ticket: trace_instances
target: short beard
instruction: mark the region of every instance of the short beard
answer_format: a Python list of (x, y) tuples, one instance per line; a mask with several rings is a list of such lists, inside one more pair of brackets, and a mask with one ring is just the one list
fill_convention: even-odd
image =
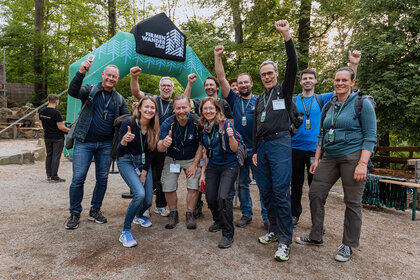
[(244, 92), (239, 91), (239, 94), (244, 97), (246, 97), (250, 95), (251, 94), (251, 90), (246, 90), (248, 91)]

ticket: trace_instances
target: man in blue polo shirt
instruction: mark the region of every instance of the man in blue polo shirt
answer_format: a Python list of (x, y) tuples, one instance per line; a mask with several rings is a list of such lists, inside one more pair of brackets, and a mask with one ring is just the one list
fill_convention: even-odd
[(198, 117), (190, 113), (191, 107), (189, 99), (183, 93), (174, 97), (174, 109), (175, 115), (168, 118), (162, 123), (160, 139), (157, 148), (159, 152), (166, 152), (166, 156), (162, 173), (162, 189), (164, 193), (170, 210), (169, 221), (164, 228), (173, 229), (178, 222), (177, 197), (176, 191), (178, 184), (178, 178), (182, 168), (187, 176), (187, 204), (186, 221), (188, 229), (195, 229), (196, 225), (193, 211), (196, 205), (198, 196), (198, 184), (200, 177), (201, 168), (199, 166), (200, 160), (202, 156), (202, 149), (198, 149), (200, 140), (199, 133)]
[[(321, 109), (333, 96), (334, 92), (319, 95), (314, 93), (314, 89), (317, 82), (317, 74), (315, 70), (311, 69), (304, 69), (300, 75), (300, 84), (302, 87), (302, 93), (298, 94), (294, 99), (295, 104), (300, 112), (304, 113), (304, 122), (299, 128), (297, 133), (292, 138), (292, 167), (291, 190), (291, 201), (293, 221), (293, 226), (296, 227), (302, 212), (301, 198), (302, 196), (302, 189), (304, 181), (305, 166), (306, 164), (308, 185), (311, 185), (313, 175), (308, 171), (311, 165), (315, 154), (320, 125)], [(357, 67), (361, 57), (361, 53), (357, 51), (349, 52), (349, 60), (351, 67), (356, 74)]]
[[(248, 156), (239, 172), (239, 187), (238, 192), (241, 205), (242, 215), (241, 219), (235, 225), (243, 228), (252, 222), (252, 202), (249, 189), (250, 177), (250, 166), (253, 170), (255, 167), (252, 163), (252, 139), (255, 103), (257, 97), (252, 94), (252, 88), (253, 84), (251, 76), (247, 73), (242, 73), (237, 77), (238, 89), (238, 95), (232, 90), (226, 77), (221, 57), (224, 52), (224, 47), (220, 45), (215, 47), (214, 53), (215, 57), (215, 68), (218, 79), (220, 83), (223, 95), (233, 111), (234, 127), (242, 136), (247, 149)], [(260, 195), (261, 209), (261, 213), (265, 228), (268, 227), (268, 216)]]

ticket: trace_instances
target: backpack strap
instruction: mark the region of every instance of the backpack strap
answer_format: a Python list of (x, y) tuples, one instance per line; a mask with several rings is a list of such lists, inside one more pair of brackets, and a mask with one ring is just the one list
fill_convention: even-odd
[(332, 104), (331, 101), (328, 101), (325, 105), (323, 109), (325, 110), (321, 110), (321, 120), (320, 125), (322, 134), (325, 135), (325, 130), (323, 126), (323, 123), (325, 119), (327, 111), (329, 110)]
[(321, 110), (324, 105), (324, 101), (321, 95), (315, 94), (315, 99), (316, 99), (318, 103), (320, 108), (321, 108)]
[(355, 102), (355, 114), (353, 118), (354, 119), (358, 118), (360, 122), (360, 115), (362, 110), (363, 104), (363, 102), (366, 97), (367, 96), (363, 96), (363, 93), (360, 91), (358, 91), (358, 96)]
[(173, 128), (175, 121), (176, 115), (171, 115), (169, 118), (170, 126), (170, 130), (172, 133), (172, 138), (175, 139), (177, 138), (174, 138), (175, 136), (175, 130)]
[(190, 111), (193, 115), (196, 114), (195, 109), (194, 101), (192, 99), (188, 100), (190, 101), (191, 110)]
[(297, 100), (297, 96), (293, 96), (292, 99), (292, 100), (295, 104)]

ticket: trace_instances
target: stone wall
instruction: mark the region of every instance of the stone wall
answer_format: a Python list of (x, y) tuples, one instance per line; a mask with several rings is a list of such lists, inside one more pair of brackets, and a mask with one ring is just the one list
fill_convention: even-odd
[(8, 100), (25, 101), (29, 101), (32, 94), (33, 94), (34, 90), (34, 85), (32, 84), (11, 83), (10, 83), (6, 83), (7, 93)]

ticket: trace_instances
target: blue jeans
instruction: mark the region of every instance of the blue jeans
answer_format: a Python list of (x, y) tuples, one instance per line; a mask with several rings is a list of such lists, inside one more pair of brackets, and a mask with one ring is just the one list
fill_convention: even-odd
[[(250, 178), (250, 166), (255, 175), (256, 168), (252, 162), (252, 149), (244, 163), (244, 165), (240, 168), (239, 173), (239, 181), (238, 194), (241, 206), (242, 215), (247, 217), (252, 218), (253, 215), (252, 210), (252, 200), (250, 194), (249, 185), (251, 181)], [(268, 222), (268, 216), (267, 209), (265, 208), (261, 194), (260, 193), (261, 215), (264, 222)]]
[(112, 141), (98, 142), (83, 142), (75, 141), (72, 164), (73, 170), (73, 174), (72, 181), (69, 192), (70, 194), (70, 213), (75, 213), (80, 214), (82, 211), (81, 203), (84, 195), (84, 183), (93, 158), (95, 159), (95, 168), (96, 182), (91, 202), (91, 210), (95, 210), (100, 209), (107, 187), (107, 183), (109, 171), (112, 160), (110, 153), (112, 146)]
[(291, 138), (289, 132), (284, 132), (281, 137), (273, 140), (263, 141), (259, 141), (257, 152), (257, 161), (256, 176), (257, 184), (260, 189), (264, 204), (267, 207), (270, 224), (269, 232), (274, 232), (277, 236), (279, 241), (291, 245), (293, 232), (291, 205), (290, 189), (291, 169)]
[(145, 182), (144, 187), (140, 180), (140, 179), (135, 170), (137, 168), (141, 171), (143, 167), (141, 163), (141, 155), (133, 155), (127, 154), (122, 157), (118, 158), (117, 163), (118, 169), (122, 177), (129, 187), (133, 194), (133, 198), (127, 209), (125, 217), (123, 230), (127, 231), (131, 230), (131, 224), (136, 214), (140, 217), (152, 204), (153, 194), (153, 179), (151, 167), (150, 166), (147, 173)]

